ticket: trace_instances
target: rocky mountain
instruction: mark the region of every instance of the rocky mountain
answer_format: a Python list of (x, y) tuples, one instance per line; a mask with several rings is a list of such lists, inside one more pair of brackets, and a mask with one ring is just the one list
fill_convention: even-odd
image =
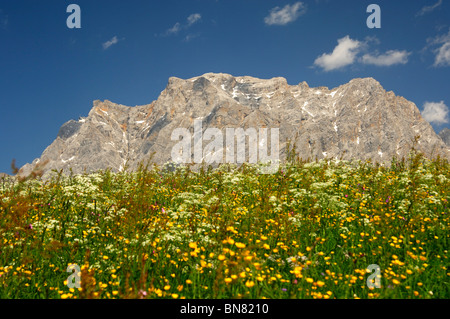
[(450, 146), (450, 129), (446, 128), (439, 133), (439, 136), (444, 142), (449, 148)]
[[(295, 142), (297, 151), (302, 158), (333, 158), (370, 160), (381, 162), (390, 161), (393, 156), (407, 156), (414, 143), (415, 136), (420, 135), (416, 147), (430, 157), (438, 154), (450, 158), (450, 150), (436, 134), (430, 124), (424, 120), (415, 104), (386, 90), (373, 78), (353, 79), (348, 83), (332, 89), (325, 87), (310, 88), (306, 82), (290, 86), (284, 78), (262, 79), (247, 76), (235, 77), (231, 75), (209, 73), (190, 79), (170, 78), (166, 87), (155, 102), (147, 105), (130, 107), (107, 101), (94, 101), (93, 106), (87, 117), (69, 121), (61, 127), (56, 139), (43, 153), (41, 157), (21, 168), (19, 175), (27, 175), (38, 165), (44, 172), (54, 169), (67, 171), (71, 167), (74, 173), (110, 168), (114, 171), (121, 171), (126, 165), (131, 169), (136, 168), (139, 162), (148, 160), (153, 153), (152, 161), (160, 165), (173, 160), (172, 150), (180, 140), (171, 141), (172, 133), (178, 128), (186, 128), (193, 132), (195, 121), (201, 119), (203, 134), (207, 128), (215, 128), (225, 132), (226, 128), (262, 128), (279, 128), (280, 160), (285, 159), (287, 141)], [(200, 157), (205, 158), (205, 152)]]

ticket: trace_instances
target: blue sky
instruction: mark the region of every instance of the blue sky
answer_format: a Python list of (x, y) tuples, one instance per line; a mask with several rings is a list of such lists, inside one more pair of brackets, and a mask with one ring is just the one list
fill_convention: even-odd
[[(319, 86), (336, 87), (358, 77), (372, 77), (379, 81), (385, 89), (414, 102), (438, 132), (445, 127), (450, 127), (448, 109), (450, 102), (450, 3), (441, 0), (394, 1), (369, 0), (313, 0), (295, 1), (235, 0), (172, 0), (166, 1), (137, 0), (129, 1), (105, 0), (48, 0), (42, 1), (20, 0), (0, 0), (0, 172), (9, 172), (12, 159), (20, 166), (37, 158), (55, 138), (61, 125), (68, 120), (86, 116), (91, 109), (93, 100), (108, 100), (130, 106), (148, 104), (155, 100), (166, 85), (169, 77), (189, 78), (209, 72), (229, 73), (236, 76), (247, 75), (261, 78), (284, 77), (292, 85), (305, 81), (312, 87)], [(368, 4), (379, 4), (381, 11), (381, 28), (369, 29), (366, 24)], [(69, 29), (65, 23), (70, 14), (65, 11), (72, 2), (81, 8), (81, 29)]]

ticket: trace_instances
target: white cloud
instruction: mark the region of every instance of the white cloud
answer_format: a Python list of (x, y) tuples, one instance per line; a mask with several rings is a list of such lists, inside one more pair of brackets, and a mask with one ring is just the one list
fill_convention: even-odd
[(325, 53), (320, 56), (315, 60), (314, 64), (322, 68), (326, 71), (329, 71), (341, 68), (351, 64), (355, 61), (356, 56), (361, 48), (362, 43), (356, 40), (351, 39), (347, 34), (347, 36), (338, 40), (338, 45), (334, 48), (333, 52), (329, 54)]
[[(391, 66), (397, 64), (404, 64), (408, 63), (408, 58), (411, 53), (405, 50), (389, 50), (382, 54), (380, 54), (376, 51), (373, 53), (368, 53), (371, 44), (381, 44), (377, 37), (366, 37), (364, 41), (359, 41), (355, 39), (351, 39), (348, 35), (338, 40), (338, 44), (334, 49), (332, 53), (324, 53), (316, 58), (313, 65), (320, 67), (326, 72), (343, 68), (356, 62), (367, 65), (384, 66)], [(362, 57), (359, 55), (365, 53)]]
[(306, 5), (302, 2), (297, 2), (291, 5), (286, 5), (284, 8), (276, 7), (270, 10), (270, 13), (264, 20), (267, 25), (285, 25), (296, 20), (299, 16), (303, 15), (306, 11)]
[(427, 45), (420, 52), (423, 53), (429, 51), (434, 52), (435, 58), (433, 65), (435, 67), (443, 67), (450, 66), (450, 27), (447, 34), (439, 35), (435, 37), (431, 37), (427, 39)]
[(445, 42), (440, 48), (436, 50), (437, 54), (436, 55), (434, 66), (450, 66), (450, 40), (449, 42)]
[(113, 45), (118, 43), (119, 41), (117, 37), (118, 36), (114, 36), (111, 40), (107, 41), (106, 42), (102, 44), (104, 50), (106, 50), (112, 46)]
[(446, 34), (427, 39), (428, 44), (422, 51), (428, 50), (432, 47), (435, 47), (432, 50), (435, 55), (435, 60), (433, 66), (437, 67), (446, 66), (450, 66), (450, 29), (449, 32)]
[(188, 26), (190, 26), (194, 24), (200, 20), (201, 19), (201, 15), (198, 13), (194, 13), (196, 14), (192, 14), (187, 18), (188, 22)]
[(428, 121), (430, 123), (442, 124), (449, 123), (449, 108), (444, 104), (444, 100), (440, 102), (425, 102), (423, 112), (422, 110), (422, 115), (424, 119)]
[(181, 30), (181, 26), (179, 22), (177, 22), (173, 27), (168, 29), (165, 34), (165, 35), (169, 35), (176, 34)]
[(195, 38), (196, 38), (200, 35), (196, 34), (188, 34), (183, 40), (184, 42), (188, 42)]
[(161, 36), (167, 36), (174, 35), (178, 34), (181, 30), (185, 29), (189, 29), (192, 25), (198, 22), (201, 18), (201, 14), (197, 13), (196, 13), (189, 15), (187, 18), (187, 24), (183, 25), (179, 22), (178, 22), (172, 27), (164, 32)]
[(385, 54), (377, 55), (365, 54), (362, 58), (362, 63), (366, 64), (370, 64), (378, 66), (390, 66), (396, 64), (406, 64), (408, 61), (408, 57), (411, 53), (406, 51), (392, 50), (388, 50)]
[(422, 16), (433, 11), (434, 10), (438, 7), (442, 5), (443, 1), (444, 0), (438, 0), (438, 2), (433, 5), (429, 6), (425, 6), (415, 15), (418, 16)]

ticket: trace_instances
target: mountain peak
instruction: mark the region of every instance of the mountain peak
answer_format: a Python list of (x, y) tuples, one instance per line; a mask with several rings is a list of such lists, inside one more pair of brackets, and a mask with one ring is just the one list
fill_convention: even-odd
[(364, 78), (356, 78), (351, 80), (348, 84), (348, 85), (352, 85), (360, 87), (366, 87), (372, 89), (379, 89), (384, 90), (381, 84), (375, 79), (371, 77), (368, 77)]
[(380, 84), (377, 80), (372, 77), (366, 77), (364, 78), (355, 78), (351, 80), (350, 81), (349, 83), (355, 82), (368, 83), (373, 83), (377, 84), (381, 85)]

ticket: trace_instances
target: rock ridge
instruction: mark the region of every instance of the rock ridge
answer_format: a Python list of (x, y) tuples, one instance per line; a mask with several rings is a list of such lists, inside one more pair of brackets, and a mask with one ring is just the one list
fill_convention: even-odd
[(372, 78), (356, 78), (347, 83), (335, 88), (320, 87), (312, 88), (305, 82), (290, 86), (284, 78), (260, 79), (249, 76), (234, 76), (223, 73), (207, 73), (190, 79), (171, 77), (158, 99), (146, 105), (131, 107), (111, 102), (96, 100), (87, 117), (68, 121), (62, 125), (54, 142), (44, 150), (41, 157), (22, 167), (19, 174), (27, 175), (40, 163), (47, 163), (41, 168), (46, 172), (54, 169), (68, 172), (70, 168), (75, 173), (90, 172), (109, 168), (113, 171), (120, 171), (127, 167), (134, 170), (139, 163), (150, 159), (160, 165), (171, 161), (171, 150), (178, 141), (171, 141), (172, 132), (177, 128), (189, 128), (192, 132), (195, 119), (202, 119), (202, 129), (213, 128), (280, 128), (280, 159), (285, 160), (287, 141), (294, 141), (300, 158), (327, 158), (371, 160), (375, 162), (390, 162), (393, 157), (406, 157), (414, 143), (415, 137), (421, 135), (415, 147), (429, 157), (440, 155), (449, 159), (448, 134), (438, 137), (429, 123), (423, 119), (418, 108), (414, 103), (385, 90), (379, 82)]

